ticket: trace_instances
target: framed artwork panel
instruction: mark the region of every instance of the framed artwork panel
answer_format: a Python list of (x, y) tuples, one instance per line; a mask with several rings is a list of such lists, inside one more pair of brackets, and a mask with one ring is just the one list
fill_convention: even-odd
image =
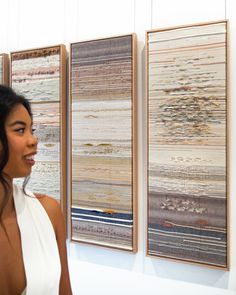
[(0, 84), (7, 85), (8, 85), (9, 81), (9, 59), (8, 54), (2, 53), (4, 54), (0, 54)]
[(33, 114), (33, 120), (36, 131), (35, 133), (39, 140), (38, 147), (38, 152), (36, 156), (36, 163), (32, 171), (30, 179), (27, 187), (36, 193), (45, 194), (51, 196), (59, 201), (65, 214), (66, 202), (65, 198), (66, 194), (66, 75), (66, 50), (64, 45), (56, 45), (56, 46), (33, 49), (10, 53), (11, 65), (11, 86), (16, 92), (25, 96), (31, 103)]
[(134, 252), (137, 250), (137, 207), (136, 176), (137, 170), (136, 157), (137, 153), (136, 149), (136, 39), (135, 34), (127, 35), (75, 43), (71, 43), (70, 54), (70, 85), (71, 107), (71, 213), (71, 239), (75, 241)]
[(227, 21), (218, 21), (151, 31), (147, 32), (147, 87), (148, 109), (148, 194), (147, 255), (187, 261), (215, 267), (228, 268), (227, 191)]

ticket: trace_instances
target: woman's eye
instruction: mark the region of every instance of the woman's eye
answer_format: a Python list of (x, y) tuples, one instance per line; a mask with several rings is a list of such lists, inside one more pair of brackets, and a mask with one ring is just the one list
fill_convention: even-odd
[(16, 129), (16, 132), (20, 133), (24, 133), (25, 128), (20, 128)]
[(32, 128), (31, 132), (33, 133), (31, 134), (34, 134), (36, 130), (36, 128)]

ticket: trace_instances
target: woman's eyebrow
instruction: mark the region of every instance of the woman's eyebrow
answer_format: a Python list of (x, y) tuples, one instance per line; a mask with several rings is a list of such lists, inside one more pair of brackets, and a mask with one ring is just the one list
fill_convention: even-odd
[(23, 121), (18, 120), (16, 121), (15, 121), (9, 124), (9, 127), (12, 127), (19, 124), (22, 125), (26, 126), (26, 123)]

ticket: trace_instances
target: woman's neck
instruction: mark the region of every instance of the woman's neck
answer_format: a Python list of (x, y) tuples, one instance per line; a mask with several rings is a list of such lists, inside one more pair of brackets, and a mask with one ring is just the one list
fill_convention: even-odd
[(7, 191), (4, 190), (4, 186), (0, 181), (0, 213), (2, 210), (2, 218), (6, 217), (15, 212), (14, 202), (13, 197), (13, 181), (8, 178), (7, 179), (5, 178), (7, 186)]

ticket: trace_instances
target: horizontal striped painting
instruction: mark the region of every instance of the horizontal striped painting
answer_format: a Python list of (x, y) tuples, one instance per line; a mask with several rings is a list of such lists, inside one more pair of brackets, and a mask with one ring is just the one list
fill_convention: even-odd
[(136, 153), (135, 146), (136, 142), (134, 122), (135, 112), (135, 35), (130, 35), (123, 36), (75, 43), (71, 44), (71, 63), (70, 67), (71, 75), (71, 119), (72, 125), (71, 168), (72, 174), (71, 195), (72, 199), (71, 214), (71, 238), (75, 241), (136, 252), (136, 198), (135, 189), (136, 181), (135, 177)]
[(9, 59), (7, 54), (0, 54), (0, 84), (4, 85), (8, 85), (9, 79)]
[(147, 255), (181, 260), (223, 268), (227, 268), (227, 169), (226, 165), (227, 133), (226, 129), (227, 117), (227, 58), (226, 54), (227, 42), (227, 21), (201, 24), (151, 31), (147, 33), (148, 117), (148, 216)]
[(34, 126), (36, 130), (35, 133), (39, 140), (38, 147), (38, 153), (35, 157), (36, 163), (33, 168), (29, 183), (26, 187), (35, 192), (50, 195), (61, 203), (63, 210), (63, 198), (66, 194), (65, 181), (66, 174), (65, 165), (65, 134), (63, 125), (66, 125), (66, 119), (64, 114), (65, 110), (65, 60), (66, 58), (64, 45), (58, 45), (58, 46), (11, 53), (11, 83), (14, 90), (23, 95), (30, 100), (33, 113)]

